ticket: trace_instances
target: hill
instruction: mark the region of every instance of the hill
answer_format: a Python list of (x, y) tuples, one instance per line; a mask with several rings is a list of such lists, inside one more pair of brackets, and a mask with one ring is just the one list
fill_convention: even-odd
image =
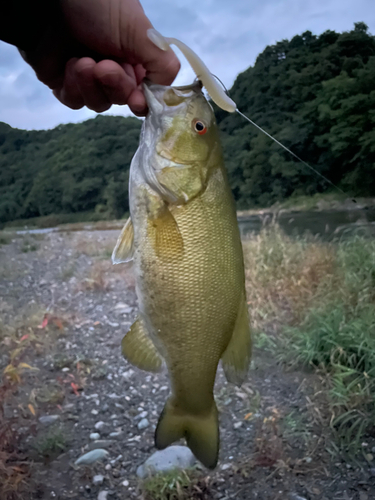
[[(365, 23), (356, 23), (353, 30), (340, 34), (330, 30), (316, 37), (310, 31), (268, 47), (258, 56), (255, 65), (238, 76), (230, 92), (239, 109), (319, 171), (352, 195), (375, 196), (375, 92), (373, 85), (375, 78), (375, 37), (369, 34)], [(29, 131), (14, 129), (0, 122), (0, 222), (51, 214), (72, 213), (95, 211), (104, 216), (121, 217), (128, 208), (127, 186), (129, 165), (138, 144), (141, 121), (135, 118), (100, 116), (82, 123), (64, 125), (48, 131)], [(330, 186), (239, 116), (216, 109), (231, 185), (239, 208), (263, 207), (296, 195), (309, 195), (329, 190)]]

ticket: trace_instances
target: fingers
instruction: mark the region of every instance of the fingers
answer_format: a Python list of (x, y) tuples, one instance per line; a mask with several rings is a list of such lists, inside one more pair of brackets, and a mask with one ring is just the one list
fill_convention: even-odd
[(79, 109), (85, 106), (97, 112), (106, 111), (113, 104), (123, 105), (128, 104), (134, 113), (138, 115), (145, 115), (147, 108), (145, 98), (139, 87), (146, 71), (140, 67), (133, 68), (130, 64), (122, 64), (109, 60), (104, 60), (97, 63), (92, 58), (73, 58), (66, 65), (63, 85), (53, 90), (55, 95), (63, 104), (73, 109)]
[(170, 85), (178, 74), (180, 67), (180, 62), (171, 48), (165, 51), (158, 48), (147, 36), (147, 30), (154, 27), (144, 13), (140, 5), (138, 9), (135, 4), (130, 12), (123, 10), (120, 22), (120, 31), (119, 36), (123, 52), (122, 57), (134, 65), (140, 63), (146, 71), (147, 78), (156, 83), (163, 85)]

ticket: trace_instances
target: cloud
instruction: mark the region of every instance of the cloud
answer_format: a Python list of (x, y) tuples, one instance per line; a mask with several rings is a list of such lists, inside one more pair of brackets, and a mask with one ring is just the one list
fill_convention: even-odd
[[(327, 0), (323, 1), (311, 0), (249, 0), (201, 0), (198, 4), (187, 0), (143, 0), (142, 4), (151, 21), (159, 31), (168, 36), (179, 38), (193, 48), (202, 58), (213, 73), (219, 77), (229, 89), (238, 74), (254, 63), (257, 56), (267, 46), (283, 39), (288, 39), (307, 30), (319, 34), (329, 29), (340, 32), (352, 29), (354, 22), (363, 21), (369, 26), (370, 32), (375, 33), (375, 11), (372, 0)], [(85, 108), (77, 111), (70, 110), (59, 103), (53, 96), (50, 90), (37, 80), (33, 72), (21, 58), (16, 48), (0, 41), (0, 120), (8, 123), (14, 127), (32, 129), (51, 128), (61, 123), (78, 122), (95, 116), (95, 113)], [(181, 54), (175, 50), (182, 61), (182, 68), (175, 83), (180, 85), (190, 83), (195, 76)], [(130, 114), (128, 108), (123, 106), (113, 106), (106, 114)]]

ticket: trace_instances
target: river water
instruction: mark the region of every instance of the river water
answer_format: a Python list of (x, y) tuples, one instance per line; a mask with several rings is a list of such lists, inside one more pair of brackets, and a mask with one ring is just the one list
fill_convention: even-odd
[[(276, 221), (287, 234), (291, 236), (301, 236), (307, 233), (311, 235), (316, 236), (326, 241), (343, 238), (354, 233), (375, 237), (375, 206), (367, 209), (312, 211), (290, 212), (281, 212), (276, 215), (265, 213), (261, 215), (239, 216), (238, 221), (241, 234), (241, 237), (245, 239), (259, 232), (263, 226)], [(16, 234), (40, 234), (54, 232), (65, 232), (81, 230), (86, 230), (90, 231), (99, 230), (121, 230), (124, 221), (104, 222), (101, 223), (91, 224), (68, 224), (57, 227), (41, 229), (30, 229), (18, 230)]]
[(375, 207), (366, 209), (318, 211), (290, 212), (282, 212), (275, 216), (271, 214), (244, 216), (238, 218), (241, 235), (245, 239), (259, 232), (263, 226), (271, 223), (274, 219), (289, 236), (301, 236), (308, 233), (326, 241), (331, 241), (337, 239), (344, 238), (355, 233), (375, 237)]

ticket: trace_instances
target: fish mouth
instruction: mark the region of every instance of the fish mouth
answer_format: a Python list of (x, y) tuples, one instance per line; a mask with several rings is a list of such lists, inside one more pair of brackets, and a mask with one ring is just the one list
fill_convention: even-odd
[(199, 80), (195, 80), (192, 84), (184, 86), (166, 86), (154, 83), (149, 80), (145, 79), (142, 84), (146, 100), (149, 110), (158, 114), (162, 113), (166, 108), (174, 107), (192, 97), (198, 93), (201, 93), (202, 84)]

